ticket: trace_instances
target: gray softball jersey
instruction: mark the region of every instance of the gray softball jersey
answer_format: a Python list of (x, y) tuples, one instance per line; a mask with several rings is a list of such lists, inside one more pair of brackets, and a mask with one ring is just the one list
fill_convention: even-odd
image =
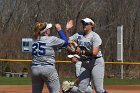
[[(101, 58), (102, 54), (100, 50), (99, 51), (97, 55), (97, 57), (100, 57), (96, 59), (93, 69), (91, 71), (86, 69), (87, 68), (81, 67), (80, 72), (79, 80), (78, 89), (79, 93), (85, 93), (88, 85), (92, 77), (93, 82), (94, 80), (94, 85), (96, 93), (106, 93), (103, 87), (104, 73), (104, 60), (102, 56)], [(85, 47), (87, 50), (92, 51), (92, 48), (95, 47), (99, 47), (102, 43), (102, 41), (99, 35), (96, 33), (92, 31), (91, 32), (86, 35), (85, 35), (82, 33), (77, 33), (70, 37), (69, 38), (70, 40), (74, 40), (77, 41), (78, 45), (81, 46)], [(81, 57), (82, 59), (82, 56)]]
[[(77, 41), (78, 45), (81, 46), (85, 47), (88, 51), (92, 51), (92, 48), (95, 47), (99, 47), (102, 43), (102, 41), (99, 35), (96, 33), (92, 31), (88, 34), (87, 35), (83, 35), (83, 33), (81, 32), (77, 33), (70, 37), (69, 36), (69, 40), (73, 40)], [(103, 56), (102, 55), (101, 51), (100, 49), (97, 55), (97, 57)]]
[(61, 39), (54, 36), (43, 36), (41, 37), (35, 41), (33, 43), (32, 48), (32, 52), (33, 58), (32, 63), (38, 64), (39, 63), (49, 63), (54, 64), (55, 62), (55, 50), (58, 49), (58, 48), (63, 46), (64, 42), (65, 41)]

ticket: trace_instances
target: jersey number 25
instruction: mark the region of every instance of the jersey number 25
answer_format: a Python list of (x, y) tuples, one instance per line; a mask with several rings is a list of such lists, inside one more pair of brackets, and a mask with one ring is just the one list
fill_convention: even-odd
[(44, 43), (39, 42), (35, 43), (32, 45), (32, 55), (35, 56), (43, 56), (47, 53), (45, 53), (45, 48), (43, 47), (47, 44)]

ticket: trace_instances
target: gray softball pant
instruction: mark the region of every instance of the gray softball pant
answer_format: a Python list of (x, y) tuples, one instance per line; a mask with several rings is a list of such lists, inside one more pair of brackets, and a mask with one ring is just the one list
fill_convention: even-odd
[(104, 64), (104, 60), (101, 56), (101, 58), (97, 58), (95, 62), (94, 66), (92, 70), (88, 70), (83, 67), (81, 67), (81, 69), (80, 73), (81, 73), (79, 77), (78, 92), (79, 93), (86, 93), (86, 90), (91, 79), (93, 80), (93, 82), (96, 93), (103, 93), (104, 91), (103, 85), (104, 77), (104, 71), (105, 65)]
[[(78, 93), (78, 87), (77, 86), (73, 86), (72, 90), (71, 88), (71, 93)], [(92, 87), (89, 85), (86, 90), (85, 92), (88, 93), (92, 93)]]
[(33, 66), (31, 67), (32, 75), (32, 93), (42, 93), (43, 87), (45, 82), (45, 84), (46, 84), (48, 88), (50, 93), (59, 93), (60, 91), (60, 85), (57, 70), (56, 72), (55, 66), (50, 65), (46, 65), (44, 66)]

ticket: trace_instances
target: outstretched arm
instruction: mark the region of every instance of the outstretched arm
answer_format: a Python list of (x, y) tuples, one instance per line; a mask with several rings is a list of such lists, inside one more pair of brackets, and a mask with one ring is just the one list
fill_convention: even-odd
[(73, 20), (68, 20), (66, 26), (65, 33), (67, 38), (69, 38), (70, 35), (69, 30), (70, 29), (73, 27)]
[(63, 46), (64, 47), (68, 45), (68, 40), (65, 34), (64, 35), (64, 31), (62, 29), (60, 24), (56, 24), (55, 26), (61, 39), (63, 39), (65, 42)]

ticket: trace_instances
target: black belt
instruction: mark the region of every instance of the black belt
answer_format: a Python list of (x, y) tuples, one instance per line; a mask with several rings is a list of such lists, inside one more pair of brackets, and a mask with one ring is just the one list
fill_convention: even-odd
[(100, 57), (93, 57), (81, 58), (81, 61), (83, 61), (95, 59), (101, 58), (103, 56), (98, 56)]
[(52, 63), (37, 63), (39, 64), (35, 63), (30, 64), (33, 66), (37, 66), (41, 65), (40, 66), (50, 65), (54, 66), (53, 65)]
[(100, 57), (95, 57), (95, 59), (101, 58), (103, 56), (98, 56)]

